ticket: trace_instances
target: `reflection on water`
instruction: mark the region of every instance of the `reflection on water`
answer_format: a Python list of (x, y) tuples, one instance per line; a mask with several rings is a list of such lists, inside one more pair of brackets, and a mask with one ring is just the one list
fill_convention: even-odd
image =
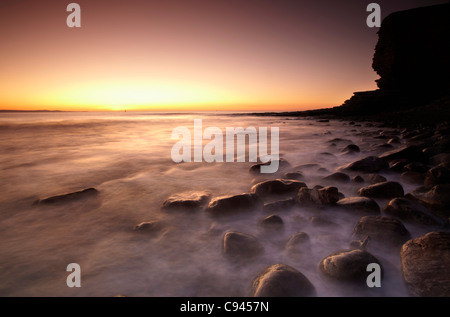
[[(315, 226), (307, 220), (318, 211), (301, 208), (286, 209), (276, 212), (284, 220), (284, 229), (276, 234), (263, 231), (257, 224), (266, 215), (262, 210), (225, 219), (213, 219), (203, 212), (171, 213), (160, 208), (163, 201), (172, 194), (204, 190), (214, 196), (248, 192), (255, 180), (248, 170), (252, 163), (188, 163), (176, 164), (170, 159), (171, 148), (176, 141), (170, 139), (172, 130), (179, 126), (193, 127), (193, 119), (203, 119), (203, 127), (280, 127), (280, 153), (293, 167), (308, 163), (319, 164), (299, 168), (309, 188), (320, 183), (320, 178), (332, 173), (337, 167), (364, 155), (375, 154), (373, 135), (379, 128), (365, 125), (357, 130), (343, 122), (333, 121), (329, 123), (306, 119), (275, 117), (233, 116), (216, 114), (110, 113), (2, 113), (0, 119), (0, 216), (0, 296), (113, 296), (119, 294), (130, 296), (245, 296), (254, 276), (266, 266), (277, 263), (288, 264), (303, 272), (315, 286), (319, 296), (338, 296), (355, 295), (350, 289), (330, 284), (319, 275), (317, 265), (323, 257), (337, 250), (348, 248), (352, 231), (358, 217), (333, 210), (322, 210), (321, 214), (330, 214), (336, 226)], [(233, 263), (222, 255), (222, 236), (230, 230), (253, 234), (264, 245), (265, 253), (252, 263)], [(400, 273), (398, 254), (377, 253), (373, 251), (390, 271), (380, 294), (388, 296), (405, 295)], [(100, 193), (94, 198), (61, 205), (32, 205), (37, 199), (76, 191), (94, 186)], [(293, 258), (285, 252), (285, 244), (290, 236), (301, 231), (308, 232), (312, 246)], [(66, 286), (66, 265), (73, 262), (81, 264), (82, 288), (72, 290)], [(162, 229), (151, 235), (136, 233), (132, 228), (144, 221), (159, 221)], [(346, 141), (326, 142), (335, 138), (346, 139), (360, 146), (362, 152), (351, 156), (341, 154)], [(349, 184), (337, 186), (345, 196), (354, 196), (359, 186)]]

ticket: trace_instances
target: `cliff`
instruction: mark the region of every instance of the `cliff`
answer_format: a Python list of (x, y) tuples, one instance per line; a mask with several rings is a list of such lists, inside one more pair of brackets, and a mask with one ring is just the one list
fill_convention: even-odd
[(341, 106), (330, 109), (329, 113), (344, 115), (367, 115), (384, 113), (396, 111), (410, 111), (417, 107), (423, 107), (438, 100), (442, 100), (442, 107), (450, 107), (447, 96), (450, 96), (450, 4), (443, 4), (392, 13), (384, 19), (378, 33), (379, 38), (375, 50), (372, 67), (380, 77), (376, 82), (380, 89), (373, 91), (357, 92)]

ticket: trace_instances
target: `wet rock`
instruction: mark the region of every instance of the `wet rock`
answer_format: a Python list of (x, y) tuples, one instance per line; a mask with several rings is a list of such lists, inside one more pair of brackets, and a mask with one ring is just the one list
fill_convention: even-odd
[(396, 160), (391, 162), (392, 165), (390, 166), (389, 171), (397, 172), (401, 172), (405, 171), (405, 166), (411, 162), (411, 161), (404, 159), (399, 159), (401, 160)]
[(404, 244), (400, 252), (402, 273), (405, 281), (412, 295), (422, 297), (450, 297), (450, 232), (432, 232), (418, 238), (409, 241)]
[(343, 150), (343, 152), (352, 153), (359, 153), (360, 151), (360, 150), (359, 146), (358, 146), (354, 144), (350, 144), (346, 146)]
[(370, 174), (366, 176), (366, 179), (369, 183), (373, 184), (385, 182), (388, 180), (385, 177), (378, 174)]
[(434, 165), (437, 165), (445, 163), (449, 164), (450, 162), (450, 153), (439, 153), (441, 154), (434, 155), (434, 156), (430, 158), (430, 163)]
[(392, 198), (404, 196), (404, 191), (402, 185), (397, 182), (388, 181), (388, 182), (379, 183), (375, 184), (362, 188), (358, 191), (358, 195), (373, 198), (383, 198), (387, 199)]
[(297, 180), (303, 180), (304, 178), (303, 174), (299, 172), (288, 172), (282, 175), (284, 179)]
[(204, 207), (210, 200), (210, 194), (202, 192), (196, 192), (192, 193), (185, 193), (172, 195), (163, 202), (162, 208), (166, 210), (186, 210), (192, 211)]
[(375, 215), (380, 214), (380, 208), (376, 201), (370, 198), (366, 197), (349, 197), (339, 200), (337, 203), (337, 205), (349, 211), (358, 213), (363, 214), (370, 214)]
[(412, 171), (421, 173), (425, 173), (429, 170), (429, 166), (424, 164), (420, 162), (410, 162), (404, 166), (404, 170), (407, 171)]
[(326, 227), (336, 225), (336, 223), (322, 216), (311, 216), (309, 220), (313, 226), (320, 227)]
[(326, 187), (319, 189), (310, 189), (305, 187), (301, 187), (297, 195), (295, 198), (298, 204), (313, 204), (328, 205), (332, 205), (336, 203), (339, 199), (339, 193), (337, 187)]
[(389, 215), (406, 221), (410, 221), (419, 223), (427, 225), (439, 225), (441, 226), (445, 224), (444, 220), (431, 213), (427, 208), (416, 201), (402, 197), (392, 199), (384, 209), (384, 212)]
[(301, 249), (307, 246), (309, 246), (310, 241), (310, 237), (309, 236), (306, 232), (299, 232), (289, 237), (285, 247), (286, 251), (290, 254), (296, 254), (302, 251), (301, 250)]
[(428, 204), (436, 206), (446, 207), (450, 207), (450, 184), (443, 184), (434, 186), (430, 189), (426, 187), (420, 187), (409, 193), (414, 197)]
[(354, 162), (353, 162), (341, 167), (340, 170), (344, 170), (355, 171), (370, 173), (376, 173), (384, 169), (390, 168), (388, 163), (385, 159), (379, 158), (375, 156), (370, 156)]
[(282, 219), (280, 216), (273, 214), (275, 215), (271, 215), (264, 218), (259, 222), (259, 224), (262, 228), (272, 230), (278, 230), (282, 229), (284, 224)]
[(293, 195), (301, 188), (306, 186), (306, 184), (302, 182), (293, 180), (276, 179), (274, 180), (270, 180), (259, 183), (255, 185), (251, 188), (250, 193), (254, 194), (262, 198), (275, 195)]
[(212, 200), (210, 202), (206, 208), (206, 210), (210, 215), (215, 216), (221, 216), (230, 215), (243, 212), (249, 212), (254, 210), (258, 208), (263, 208), (263, 203), (257, 196), (252, 194), (245, 193), (243, 194), (235, 195), (231, 196), (219, 197)]
[(163, 227), (162, 223), (159, 221), (146, 221), (148, 222), (143, 222), (135, 226), (133, 230), (140, 233), (153, 234), (160, 232)]
[(365, 216), (360, 219), (356, 225), (353, 232), (353, 239), (362, 239), (368, 236), (373, 242), (382, 247), (400, 247), (404, 243), (411, 238), (410, 233), (398, 219), (384, 216)]
[(357, 175), (358, 176), (353, 177), (352, 181), (355, 183), (364, 183), (365, 181), (361, 176)]
[(366, 285), (367, 271), (367, 266), (372, 263), (376, 263), (381, 266), (379, 260), (370, 253), (364, 250), (358, 249), (346, 250), (337, 252), (329, 255), (322, 260), (319, 264), (319, 271), (326, 276), (337, 281), (350, 282), (365, 283), (362, 285)]
[(288, 210), (296, 206), (295, 201), (293, 198), (288, 198), (290, 199), (281, 200), (264, 204), (263, 209), (264, 212), (278, 212)]
[[(261, 171), (261, 167), (264, 166), (270, 165), (273, 163), (270, 161), (268, 162), (255, 164), (250, 167), (249, 172), (250, 174), (259, 175), (267, 175), (267, 173), (262, 173)], [(277, 173), (284, 171), (287, 169), (291, 168), (291, 164), (289, 162), (282, 158), (276, 161), (278, 161), (278, 169)]]
[(405, 171), (407, 172), (403, 172), (400, 176), (400, 179), (404, 182), (412, 184), (423, 184), (425, 180), (425, 176), (423, 173), (411, 171)]
[(384, 159), (388, 161), (390, 161), (398, 159), (405, 159), (413, 161), (426, 161), (426, 158), (422, 151), (420, 147), (413, 145), (409, 146), (408, 146), (393, 150), (385, 153), (380, 156), (380, 159)]
[(257, 239), (257, 238), (251, 235), (239, 232), (233, 231), (229, 231), (224, 235), (223, 240), (223, 253), (228, 257), (235, 260), (245, 260), (254, 258), (260, 255), (264, 252), (264, 248)]
[(430, 188), (436, 185), (443, 184), (449, 184), (450, 182), (450, 169), (447, 168), (442, 166), (437, 166), (432, 168), (427, 172), (425, 177), (424, 184), (426, 187), (430, 187)]
[(268, 267), (259, 273), (257, 277), (253, 279), (250, 290), (250, 296), (257, 297), (306, 297), (315, 296), (316, 294), (315, 288), (305, 275), (290, 266), (282, 264), (276, 264)]
[(327, 183), (332, 183), (336, 182), (343, 183), (348, 183), (350, 180), (350, 176), (344, 173), (340, 172), (337, 172), (323, 178), (321, 180)]
[(34, 202), (35, 205), (44, 205), (59, 204), (63, 204), (72, 202), (84, 199), (95, 197), (99, 194), (98, 190), (94, 188), (88, 188), (83, 190), (75, 192), (59, 195), (46, 198), (40, 199)]

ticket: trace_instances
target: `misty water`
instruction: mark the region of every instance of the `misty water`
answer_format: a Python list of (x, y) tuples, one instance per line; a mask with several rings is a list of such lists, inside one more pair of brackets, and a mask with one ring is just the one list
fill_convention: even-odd
[[(5, 296), (205, 296), (246, 296), (252, 280), (265, 267), (278, 263), (290, 265), (301, 272), (314, 284), (318, 296), (407, 296), (401, 275), (399, 253), (368, 248), (382, 263), (385, 274), (381, 288), (376, 290), (356, 290), (351, 286), (330, 282), (318, 272), (318, 262), (329, 254), (349, 247), (352, 231), (360, 216), (331, 208), (318, 211), (301, 207), (274, 212), (284, 220), (284, 229), (271, 234), (262, 230), (257, 221), (269, 215), (262, 210), (217, 220), (203, 211), (186, 213), (161, 210), (162, 202), (171, 195), (180, 193), (207, 192), (213, 197), (249, 192), (252, 185), (259, 180), (249, 173), (250, 162), (238, 163), (173, 163), (170, 150), (176, 141), (171, 139), (172, 129), (183, 125), (192, 130), (194, 119), (202, 119), (204, 127), (244, 127), (279, 127), (281, 157), (290, 163), (293, 171), (301, 171), (308, 186), (323, 185), (319, 179), (334, 172), (336, 168), (359, 158), (384, 152), (379, 146), (387, 140), (374, 138), (380, 133), (398, 135), (398, 131), (363, 121), (359, 127), (340, 120), (321, 122), (313, 118), (274, 117), (209, 113), (172, 114), (158, 113), (113, 112), (109, 113), (2, 113), (0, 119), (0, 295)], [(222, 252), (222, 237), (228, 231), (238, 231), (256, 236), (264, 247), (264, 254), (253, 261), (242, 263), (231, 262)], [(94, 186), (100, 193), (96, 198), (59, 205), (32, 205), (37, 199), (73, 192)], [(311, 246), (295, 258), (286, 253), (285, 244), (290, 236), (303, 230), (310, 236)], [(81, 267), (81, 288), (69, 288), (66, 284), (68, 263), (78, 263)], [(155, 235), (142, 234), (133, 230), (137, 223), (160, 220), (164, 228)], [(356, 192), (363, 184), (348, 183), (344, 185), (334, 184), (346, 197), (357, 196)], [(314, 226), (308, 218), (319, 213), (328, 217), (336, 224), (332, 226)], [(341, 150), (351, 142), (361, 147), (361, 153), (345, 154)], [(422, 229), (406, 224), (413, 237), (421, 235)], [(399, 181), (397, 175), (387, 174), (386, 179)], [(403, 184), (406, 193), (412, 189), (411, 185)], [(388, 202), (378, 201), (381, 208)], [(267, 180), (277, 175), (265, 175)]]

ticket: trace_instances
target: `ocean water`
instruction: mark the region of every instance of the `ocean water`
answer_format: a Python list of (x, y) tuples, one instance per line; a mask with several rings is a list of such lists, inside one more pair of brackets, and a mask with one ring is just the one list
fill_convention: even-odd
[[(354, 126), (343, 120), (320, 122), (313, 118), (254, 116), (246, 114), (235, 115), (224, 113), (145, 113), (127, 112), (95, 113), (58, 112), (54, 113), (0, 113), (0, 296), (7, 296), (211, 296), (246, 296), (252, 280), (266, 266), (278, 263), (288, 264), (300, 271), (314, 284), (318, 296), (407, 296), (401, 276), (398, 252), (371, 251), (383, 264), (385, 275), (381, 289), (363, 291), (328, 281), (319, 272), (317, 266), (321, 259), (335, 251), (348, 248), (352, 232), (359, 216), (330, 209), (320, 210), (336, 224), (330, 227), (315, 227), (308, 219), (319, 211), (300, 207), (276, 212), (284, 220), (284, 229), (276, 234), (264, 232), (258, 225), (258, 221), (268, 215), (261, 210), (224, 219), (214, 219), (204, 212), (176, 213), (161, 210), (161, 203), (172, 194), (207, 191), (213, 197), (248, 192), (253, 184), (261, 180), (248, 172), (252, 162), (196, 163), (173, 163), (170, 150), (177, 140), (171, 139), (172, 130), (181, 125), (193, 130), (194, 119), (202, 119), (203, 127), (218, 127), (224, 131), (226, 127), (279, 127), (280, 156), (291, 164), (293, 171), (301, 171), (309, 188), (321, 184), (320, 178), (334, 172), (338, 167), (362, 157), (384, 152), (377, 146), (387, 141), (375, 138), (382, 130), (385, 135), (399, 135), (398, 131), (367, 122)], [(266, 250), (257, 260), (244, 263), (232, 262), (222, 254), (222, 237), (229, 230), (255, 235)], [(62, 205), (32, 205), (37, 199), (76, 191), (94, 186), (99, 192), (98, 197)], [(292, 257), (286, 253), (285, 244), (290, 236), (301, 231), (307, 232), (311, 240), (311, 247), (302, 251), (299, 257)], [(152, 236), (135, 232), (133, 228), (142, 221), (160, 220), (164, 229)], [(68, 263), (78, 263), (81, 268), (81, 288), (69, 288), (66, 284)], [(346, 197), (354, 196), (361, 185), (350, 184), (344, 185), (335, 184)], [(360, 153), (350, 155), (342, 153), (342, 149), (351, 142), (362, 148)], [(407, 227), (413, 237), (421, 234), (421, 228)], [(398, 180), (396, 175), (383, 175), (390, 180)], [(413, 188), (404, 183), (405, 193)], [(277, 175), (265, 175), (267, 180)], [(379, 201), (381, 208), (387, 201)], [(316, 165), (296, 167), (311, 163)]]

